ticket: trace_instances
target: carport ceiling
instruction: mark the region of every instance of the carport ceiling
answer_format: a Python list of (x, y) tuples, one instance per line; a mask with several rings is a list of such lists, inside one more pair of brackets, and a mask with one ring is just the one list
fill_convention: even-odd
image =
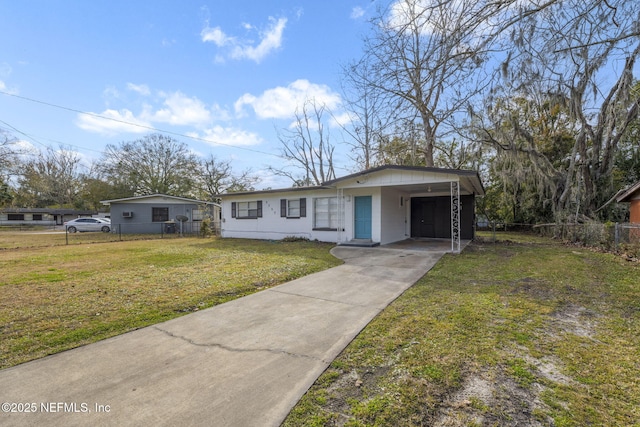
[[(428, 196), (431, 192), (434, 195), (449, 195), (451, 191), (451, 186), (450, 182), (442, 182), (438, 183), (430, 183), (410, 184), (397, 186), (393, 186), (394, 189), (410, 193), (411, 195), (418, 194)], [(465, 187), (465, 186), (461, 181), (460, 192), (462, 194), (472, 194), (472, 191)]]

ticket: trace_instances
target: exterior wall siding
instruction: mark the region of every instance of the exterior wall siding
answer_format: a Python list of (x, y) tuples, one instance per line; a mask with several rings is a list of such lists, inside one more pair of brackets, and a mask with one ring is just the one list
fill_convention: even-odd
[(388, 188), (383, 188), (381, 194), (382, 203), (381, 210), (381, 237), (380, 244), (386, 244), (402, 240), (409, 237), (407, 228), (409, 213), (409, 194), (405, 192), (400, 192), (394, 189)]
[[(383, 244), (404, 240), (412, 235), (412, 199), (427, 198), (431, 200), (430, 205), (436, 215), (434, 227), (439, 237), (451, 237), (451, 199), (449, 182), (456, 181), (460, 183), (461, 206), (460, 221), (461, 239), (473, 238), (474, 202), (474, 193), (483, 194), (482, 184), (462, 175), (451, 172), (405, 170), (401, 169), (375, 170), (370, 174), (364, 173), (327, 183), (331, 188), (286, 189), (261, 191), (239, 194), (225, 194), (222, 199), (221, 237), (268, 239), (282, 239), (288, 237), (298, 237), (329, 242), (341, 243), (355, 239), (355, 197), (371, 196), (371, 241)], [(343, 194), (338, 212), (341, 216), (336, 230), (314, 230), (314, 200), (320, 197), (335, 197), (339, 194)], [(307, 215), (299, 218), (287, 218), (281, 215), (281, 200), (305, 198)], [(238, 218), (239, 203), (260, 201), (260, 209), (243, 204), (242, 209), (247, 218)], [(260, 215), (247, 212), (260, 211)]]
[[(183, 215), (189, 218), (188, 222), (192, 222), (192, 211), (200, 208), (197, 204), (187, 204), (183, 203), (177, 204), (168, 203), (159, 201), (158, 203), (136, 202), (111, 203), (111, 223), (113, 232), (120, 232), (124, 234), (158, 234), (165, 233), (170, 230), (165, 222), (153, 222), (152, 214), (153, 208), (168, 208), (168, 216), (170, 221), (176, 221), (175, 230), (179, 231), (180, 224), (175, 219), (177, 215)], [(133, 216), (129, 218), (123, 216), (123, 212), (132, 212)]]
[(630, 223), (640, 223), (640, 195), (638, 195), (639, 198), (632, 200), (630, 204)]
[[(268, 239), (266, 240), (278, 240), (288, 237), (295, 237), (328, 242), (336, 242), (337, 236), (337, 230), (314, 230), (314, 199), (321, 197), (336, 197), (336, 190), (318, 190), (313, 192), (304, 192), (296, 191), (271, 194), (267, 193), (233, 197), (223, 198), (221, 233), (222, 237)], [(234, 218), (232, 212), (232, 203), (252, 202), (262, 201), (262, 216), (257, 218)], [(289, 218), (281, 216), (281, 200), (298, 200), (302, 198), (306, 199), (306, 217)]]

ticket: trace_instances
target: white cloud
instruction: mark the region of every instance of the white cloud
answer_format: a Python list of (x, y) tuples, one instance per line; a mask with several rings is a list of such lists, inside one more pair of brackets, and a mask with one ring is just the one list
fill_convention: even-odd
[(152, 122), (166, 123), (173, 125), (200, 125), (208, 123), (211, 119), (211, 114), (203, 102), (194, 97), (188, 97), (179, 91), (171, 94), (160, 93), (164, 99), (163, 105), (166, 107), (150, 113), (151, 106), (147, 108), (142, 117)]
[(127, 83), (127, 89), (139, 93), (140, 95), (147, 96), (151, 94), (151, 92), (148, 86), (144, 84), (139, 85), (131, 83)]
[(358, 19), (362, 17), (365, 13), (365, 11), (362, 7), (358, 6), (357, 6), (353, 8), (350, 17), (353, 19)]
[(331, 125), (334, 127), (343, 127), (352, 122), (352, 118), (348, 112), (343, 112), (337, 115), (333, 116), (332, 115)]
[[(232, 115), (227, 109), (215, 103), (210, 107), (196, 97), (190, 97), (179, 91), (169, 93), (160, 91), (154, 93), (146, 84), (138, 84), (127, 83), (127, 89), (143, 97), (140, 109), (136, 114), (129, 108), (117, 109), (108, 108), (100, 113), (77, 114), (76, 125), (86, 131), (108, 135), (115, 135), (119, 133), (140, 133), (149, 132), (150, 128), (159, 127), (163, 125), (182, 126), (190, 126), (200, 130), (208, 128), (215, 121), (227, 121), (232, 119)], [(249, 135), (240, 135), (239, 132), (234, 132), (236, 141), (245, 141), (244, 145), (256, 143), (257, 137)], [(111, 96), (113, 102), (124, 102), (116, 88), (110, 87), (105, 90), (105, 94)], [(222, 135), (219, 128), (215, 137)]]
[(285, 87), (278, 87), (267, 90), (257, 97), (251, 94), (245, 94), (236, 101), (235, 106), (236, 113), (241, 116), (244, 112), (244, 106), (249, 105), (260, 119), (281, 119), (292, 118), (301, 108), (305, 102), (312, 100), (318, 105), (323, 105), (330, 109), (335, 109), (340, 105), (341, 99), (339, 94), (331, 90), (328, 86), (311, 83), (305, 79), (299, 79)]
[(474, 19), (473, 17), (489, 14), (481, 25), (468, 28), (468, 43), (480, 42), (491, 33), (492, 29), (499, 21), (508, 20), (511, 14), (518, 13), (523, 5), (528, 4), (528, 0), (516, 0), (506, 6), (498, 3), (490, 4), (473, 0), (450, 0), (446, 1), (436, 0), (396, 0), (391, 6), (386, 24), (388, 28), (397, 31), (404, 31), (408, 27), (417, 27), (423, 36), (437, 36), (453, 31), (462, 22)]
[(91, 132), (107, 135), (115, 135), (119, 133), (142, 133), (149, 132), (150, 123), (136, 117), (131, 111), (126, 109), (120, 110), (107, 109), (101, 113), (78, 114), (76, 124), (82, 129)]
[(208, 26), (202, 30), (201, 35), (203, 42), (212, 42), (218, 46), (223, 47), (235, 43), (235, 39), (233, 37), (229, 37), (224, 33), (220, 27), (209, 28)]
[[(227, 35), (220, 27), (214, 27), (212, 28), (207, 25), (201, 32), (201, 37), (203, 42), (211, 42), (221, 48), (228, 48), (227, 54), (229, 58), (237, 60), (248, 59), (259, 63), (272, 52), (280, 48), (282, 44), (283, 33), (287, 23), (287, 18), (282, 18), (276, 19), (269, 16), (269, 24), (266, 29), (262, 31), (258, 31), (259, 42), (249, 39), (241, 39)], [(247, 23), (242, 23), (243, 28), (248, 31), (257, 31), (255, 27)], [(216, 62), (223, 62), (224, 56), (218, 54), (216, 57)]]
[(257, 134), (244, 130), (232, 127), (215, 126), (205, 130), (201, 135), (195, 134), (190, 135), (206, 140), (206, 142), (212, 145), (239, 146), (248, 146), (257, 145), (263, 142), (262, 138)]

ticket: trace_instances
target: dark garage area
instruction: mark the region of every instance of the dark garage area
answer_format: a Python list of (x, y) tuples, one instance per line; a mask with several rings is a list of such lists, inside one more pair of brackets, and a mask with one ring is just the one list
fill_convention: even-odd
[[(411, 198), (411, 238), (451, 238), (451, 196), (437, 196), (435, 197), (415, 197)], [(464, 195), (460, 197), (460, 239), (474, 239), (474, 222), (475, 200), (473, 195)]]

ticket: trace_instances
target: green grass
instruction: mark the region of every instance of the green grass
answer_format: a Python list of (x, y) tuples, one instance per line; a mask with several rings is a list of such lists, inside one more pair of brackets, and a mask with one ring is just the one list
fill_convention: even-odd
[(584, 426), (640, 426), (640, 266), (615, 256), (565, 246), (531, 236), (521, 239), (515, 232), (503, 243), (474, 243), (459, 255), (447, 255), (425, 276), (368, 325), (332, 364), (291, 412), (284, 425), (415, 426), (440, 424), (450, 426), (485, 425), (529, 425), (535, 421), (543, 425)]
[(143, 241), (79, 244), (66, 246), (25, 248), (0, 251), (0, 369), (119, 334), (228, 301), (286, 281), (337, 265), (341, 262), (328, 253), (332, 245), (309, 242), (278, 242), (224, 239), (179, 238)]

